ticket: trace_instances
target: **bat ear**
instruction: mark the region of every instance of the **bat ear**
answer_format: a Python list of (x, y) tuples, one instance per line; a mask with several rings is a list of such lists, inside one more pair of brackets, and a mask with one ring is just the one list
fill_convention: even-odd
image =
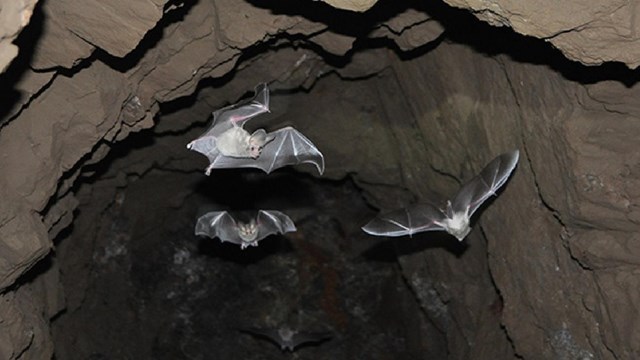
[(271, 141), (275, 138), (275, 136), (271, 134), (267, 134), (267, 132), (263, 129), (257, 129), (251, 136), (251, 140), (253, 141), (260, 146), (263, 146)]
[(266, 144), (274, 140), (275, 139), (275, 135), (269, 134), (268, 133), (265, 140), (265, 144)]

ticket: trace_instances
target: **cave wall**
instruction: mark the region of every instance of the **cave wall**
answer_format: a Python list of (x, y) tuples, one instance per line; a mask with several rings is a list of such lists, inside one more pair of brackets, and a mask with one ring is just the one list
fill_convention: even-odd
[[(0, 285), (3, 289), (3, 329), (0, 341), (3, 358), (47, 358), (53, 351), (48, 321), (74, 300), (64, 299), (52, 239), (73, 222), (77, 187), (116, 142), (153, 125), (161, 105), (197, 93), (193, 108), (168, 117), (153, 130), (157, 132), (188, 131), (194, 122), (203, 125), (210, 110), (239, 97), (259, 81), (273, 80), (280, 89), (309, 89), (313, 97), (292, 96), (289, 118), (321, 146), (327, 158), (327, 178), (340, 178), (351, 173), (372, 204), (386, 210), (416, 200), (450, 193), (496, 154), (516, 147), (521, 149), (520, 165), (503, 193), (482, 214), (464, 252), (418, 244), (401, 245), (401, 266), (425, 313), (446, 333), (452, 358), (463, 358), (472, 353), (488, 358), (511, 357), (514, 352), (525, 358), (625, 358), (638, 354), (636, 297), (638, 237), (638, 140), (637, 74), (615, 64), (587, 68), (563, 59), (563, 55), (589, 65), (614, 60), (636, 68), (634, 21), (617, 21), (631, 5), (612, 2), (596, 8), (565, 2), (560, 9), (539, 2), (522, 9), (508, 2), (489, 9), (476, 4), (453, 2), (494, 25), (510, 25), (515, 31), (545, 39), (561, 50), (562, 55), (548, 44), (484, 26), (464, 11), (453, 11), (442, 5), (377, 5), (365, 16), (341, 12), (314, 2), (299, 15), (292, 6), (269, 8), (228, 1), (187, 3), (153, 2), (114, 5), (115, 16), (105, 16), (90, 4), (79, 6), (73, 1), (47, 1), (17, 9), (1, 8), (2, 17), (15, 13), (22, 19), (19, 26), (3, 29), (3, 46), (15, 38), (21, 50), (2, 51), (3, 59), (18, 56), (2, 75), (7, 101), (3, 104), (0, 135), (2, 179)], [(204, 161), (177, 147), (154, 161), (179, 168), (200, 169)], [(404, 53), (377, 46), (368, 48), (357, 41), (368, 38), (391, 39)], [(130, 166), (148, 168), (150, 159), (139, 159)], [(445, 40), (429, 44), (447, 29)], [(212, 88), (197, 87), (209, 78)], [(337, 21), (323, 21), (335, 11)], [(342, 88), (343, 80), (359, 85)]]

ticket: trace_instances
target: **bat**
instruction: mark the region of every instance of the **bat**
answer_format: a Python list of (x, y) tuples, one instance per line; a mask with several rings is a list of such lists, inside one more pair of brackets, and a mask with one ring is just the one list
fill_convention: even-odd
[(296, 228), (292, 220), (286, 215), (281, 212), (273, 210), (259, 210), (256, 216), (247, 222), (238, 221), (226, 211), (216, 211), (210, 212), (198, 218), (195, 228), (195, 234), (206, 236), (213, 238), (217, 237), (223, 242), (227, 241), (236, 244), (240, 245), (243, 250), (249, 246), (257, 246), (259, 241), (273, 234), (283, 234), (287, 232), (295, 232)]
[(258, 115), (269, 112), (269, 88), (263, 83), (256, 86), (254, 97), (249, 101), (228, 106), (213, 113), (213, 124), (205, 133), (188, 144), (187, 148), (201, 153), (209, 159), (210, 163), (204, 173), (209, 176), (213, 168), (239, 168), (252, 167), (261, 169), (267, 173), (284, 166), (305, 163), (314, 164), (321, 175), (324, 171), (324, 158), (322, 154), (310, 140), (297, 130), (290, 126), (268, 133), (263, 129), (259, 129), (251, 134), (243, 128), (245, 123)]
[(505, 183), (514, 169), (519, 159), (519, 151), (515, 150), (498, 156), (489, 163), (478, 175), (462, 186), (453, 199), (448, 201), (446, 211), (428, 203), (420, 203), (379, 215), (361, 228), (370, 235), (395, 237), (430, 231), (439, 231), (444, 230), (461, 241), (471, 232), (470, 219), (477, 209)]
[(309, 332), (293, 330), (288, 327), (282, 327), (278, 329), (269, 328), (271, 329), (252, 328), (246, 329), (241, 329), (241, 331), (258, 337), (266, 339), (277, 345), (279, 345), (282, 351), (288, 350), (293, 351), (298, 347), (303, 345), (323, 342), (333, 337), (332, 333), (328, 332)]

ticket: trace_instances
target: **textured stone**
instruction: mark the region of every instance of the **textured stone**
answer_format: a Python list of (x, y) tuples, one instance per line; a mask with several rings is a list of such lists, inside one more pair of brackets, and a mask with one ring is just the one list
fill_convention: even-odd
[(24, 353), (32, 342), (34, 334), (30, 329), (26, 329), (27, 326), (25, 316), (20, 310), (16, 301), (14, 293), (0, 295), (0, 316), (3, 320), (0, 324), (0, 356), (4, 359), (12, 360), (17, 358)]
[(39, 18), (42, 33), (34, 45), (33, 55), (31, 61), (31, 65), (34, 69), (41, 70), (52, 70), (58, 67), (71, 68), (76, 65), (83, 59), (88, 58), (96, 47), (80, 38), (67, 28), (67, 24), (60, 18), (59, 13), (58, 2), (53, 2), (45, 1), (42, 7), (43, 16)]
[(431, 19), (427, 13), (413, 9), (406, 9), (405, 11), (388, 20), (370, 34), (369, 37), (384, 37), (393, 40), (401, 50), (406, 51), (417, 48), (435, 40), (443, 33), (444, 28), (438, 21)]
[(321, 0), (338, 9), (348, 10), (352, 11), (363, 12), (368, 10), (376, 4), (377, 0)]
[(82, 1), (74, 0), (63, 0), (52, 3), (52, 15), (58, 18), (71, 33), (92, 45), (100, 48), (110, 54), (117, 57), (123, 57), (136, 47), (149, 29), (153, 28), (163, 14), (163, 6), (166, 0), (119, 1), (104, 2), (97, 0)]
[[(58, 76), (46, 92), (36, 99), (22, 113), (19, 121), (10, 123), (0, 133), (0, 141), (3, 145), (4, 155), (0, 160), (0, 167), (12, 170), (11, 175), (4, 178), (4, 184), (15, 191), (17, 195), (22, 197), (36, 209), (42, 209), (55, 190), (58, 180), (64, 172), (70, 169), (111, 129), (119, 126), (118, 117), (122, 104), (128, 95), (121, 90), (125, 85), (123, 77), (115, 75), (108, 67), (99, 63), (71, 77)], [(29, 139), (29, 146), (24, 146), (23, 138)]]
[(479, 18), (495, 26), (509, 26), (519, 33), (547, 40), (559, 49), (569, 58), (590, 65), (595, 65), (610, 61), (622, 62), (633, 68), (640, 66), (640, 36), (637, 31), (639, 26), (635, 18), (637, 1), (614, 0), (595, 3), (583, 0), (575, 0), (558, 2), (547, 0), (524, 1), (510, 0), (493, 1), (473, 0), (444, 0), (450, 5), (470, 10)]
[[(537, 358), (635, 358), (640, 354), (637, 304), (638, 260), (637, 231), (640, 220), (639, 90), (636, 73), (613, 66), (586, 68), (562, 59), (543, 42), (480, 26), (462, 12), (410, 6), (369, 23), (366, 12), (354, 24), (371, 27), (344, 32), (312, 14), (279, 11), (235, 1), (195, 2), (162, 11), (164, 1), (109, 4), (66, 1), (44, 1), (40, 18), (32, 17), (33, 35), (42, 27), (30, 64), (22, 64), (6, 83), (20, 97), (6, 106), (0, 126), (0, 195), (0, 287), (15, 286), (2, 295), (6, 299), (21, 297), (1, 305), (2, 318), (13, 319), (0, 334), (0, 357), (46, 358), (51, 351), (46, 322), (63, 306), (55, 271), (36, 275), (37, 287), (15, 282), (51, 250), (51, 239), (71, 222), (76, 201), (74, 184), (86, 164), (97, 164), (110, 151), (110, 143), (151, 125), (160, 108), (166, 111), (195, 100), (194, 110), (163, 115), (156, 134), (184, 133), (185, 139), (157, 146), (155, 161), (131, 155), (130, 176), (135, 179), (157, 166), (181, 172), (201, 171), (206, 160), (185, 150), (186, 137), (197, 136), (211, 110), (238, 99), (258, 82), (270, 81), (274, 90), (306, 89), (308, 93), (273, 98), (286, 115), (270, 125), (294, 124), (323, 149), (327, 160), (326, 179), (338, 179), (351, 174), (371, 203), (386, 210), (419, 199), (442, 200), (498, 153), (517, 147), (521, 150), (521, 162), (502, 193), (477, 214), (466, 252), (449, 244), (451, 239), (431, 234), (395, 241), (405, 277), (412, 287), (423, 311), (436, 325), (452, 359)], [(449, 1), (451, 5), (470, 10), (481, 20), (546, 40), (570, 58), (588, 64), (619, 60), (634, 68), (639, 64), (633, 4), (614, 1), (597, 4), (576, 0), (569, 2)], [(352, 50), (360, 33), (369, 38), (389, 38), (404, 52), (400, 58), (387, 48)], [(89, 254), (97, 229), (82, 229), (78, 253)], [(319, 46), (347, 63), (335, 68), (311, 50)], [(116, 199), (115, 188), (129, 184), (123, 173), (100, 191)], [(374, 2), (334, 2), (336, 6), (362, 12)], [(70, 296), (70, 309), (81, 308), (83, 293)], [(2, 44), (15, 40), (16, 32), (3, 28)], [(444, 34), (451, 35), (432, 49), (423, 46)], [(80, 272), (85, 259), (68, 268)], [(101, 174), (98, 165), (82, 175)], [(2, 7), (0, 17), (7, 15), (11, 7)], [(87, 274), (77, 276), (86, 287)], [(275, 45), (280, 51), (265, 51)]]
[(14, 281), (48, 253), (52, 245), (47, 235), (47, 230), (37, 215), (22, 212), (16, 214), (7, 222), (0, 227), (0, 237), (2, 241), (0, 245), (0, 289), (4, 289), (14, 283)]
[(37, 0), (19, 0), (3, 2), (0, 8), (0, 73), (4, 72), (12, 60), (17, 56), (19, 49), (13, 43), (21, 31), (29, 22), (33, 13)]

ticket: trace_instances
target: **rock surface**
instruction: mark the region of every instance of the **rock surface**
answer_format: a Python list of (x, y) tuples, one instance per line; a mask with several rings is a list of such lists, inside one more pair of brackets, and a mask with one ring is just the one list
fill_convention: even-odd
[[(117, 203), (121, 189), (156, 169), (189, 173), (203, 170), (206, 160), (185, 150), (183, 145), (205, 128), (209, 111), (239, 98), (260, 81), (271, 81), (273, 90), (296, 93), (275, 98), (272, 126), (293, 123), (322, 148), (327, 160), (326, 179), (352, 178), (370, 204), (382, 209), (397, 208), (417, 199), (442, 200), (498, 153), (519, 147), (522, 161), (502, 193), (476, 217), (466, 247), (445, 236), (427, 234), (391, 242), (402, 272), (424, 315), (424, 322), (415, 326), (438, 338), (430, 347), (407, 335), (413, 347), (455, 359), (538, 358), (635, 358), (640, 354), (637, 299), (640, 209), (638, 74), (616, 63), (587, 68), (566, 58), (593, 65), (615, 60), (635, 69), (639, 63), (633, 3), (612, 1), (595, 5), (585, 2), (445, 1), (461, 11), (442, 4), (421, 3), (327, 2), (336, 7), (365, 13), (339, 11), (313, 1), (305, 10), (285, 1), (274, 8), (227, 0), (177, 4), (164, 1), (120, 2), (102, 8), (93, 2), (66, 1), (19, 1), (0, 7), (0, 63), (4, 101), (0, 110), (0, 196), (0, 287), (2, 295), (0, 333), (0, 354), (3, 359), (50, 358), (54, 351), (49, 320), (62, 310), (79, 311), (95, 277), (82, 266), (94, 258), (95, 241), (114, 240), (103, 266), (143, 266), (142, 261), (119, 263), (120, 254), (135, 243), (128, 231), (143, 236), (153, 220), (142, 218), (134, 224), (128, 217), (98, 229), (78, 223), (69, 236), (76, 210), (90, 212), (88, 191), (103, 192)], [(103, 160), (118, 141), (124, 141), (124, 174), (101, 180), (107, 166)], [(153, 127), (154, 135), (174, 140), (138, 143), (132, 134)], [(342, 322), (328, 303), (325, 311), (334, 325)], [(75, 254), (60, 262), (52, 247)], [(79, 273), (73, 284), (82, 290), (71, 291), (69, 269)], [(359, 237), (348, 240), (356, 247), (369, 240)], [(175, 207), (189, 194), (176, 194)], [(514, 35), (512, 30), (544, 40)], [(380, 270), (381, 277), (398, 274)], [(386, 285), (399, 287), (397, 278)], [(126, 148), (148, 148), (135, 153)], [(59, 355), (69, 350), (60, 345)]]
[(18, 55), (18, 47), (13, 43), (16, 39), (24, 27), (28, 25), (38, 0), (21, 0), (4, 3), (0, 9), (0, 73), (4, 72), (10, 63)]

